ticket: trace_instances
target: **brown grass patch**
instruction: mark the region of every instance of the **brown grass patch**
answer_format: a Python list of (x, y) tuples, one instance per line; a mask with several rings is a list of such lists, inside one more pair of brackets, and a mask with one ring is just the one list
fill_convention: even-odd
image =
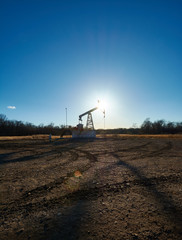
[(182, 134), (158, 134), (154, 135), (146, 134), (140, 134), (142, 135), (138, 134), (135, 135), (131, 134), (98, 134), (97, 137), (100, 138), (124, 138), (122, 137), (127, 138), (182, 138)]
[[(43, 139), (47, 140), (45, 139), (49, 140), (49, 135), (33, 135), (29, 136), (0, 136), (0, 140), (26, 140), (31, 139), (29, 140), (34, 139)], [(60, 136), (56, 136), (52, 135), (52, 139), (56, 139), (61, 137)]]
[[(97, 134), (96, 137), (99, 138), (182, 138), (182, 134), (161, 134), (151, 135), (147, 134), (139, 135), (141, 134), (136, 135), (128, 134)], [(40, 140), (49, 140), (49, 136), (48, 134), (46, 135), (39, 135), (21, 136), (0, 136), (0, 141), (3, 140), (31, 140), (35, 139)], [(58, 139), (61, 137), (57, 135), (52, 135), (52, 140)], [(65, 135), (64, 138), (70, 138), (73, 136), (69, 135)]]

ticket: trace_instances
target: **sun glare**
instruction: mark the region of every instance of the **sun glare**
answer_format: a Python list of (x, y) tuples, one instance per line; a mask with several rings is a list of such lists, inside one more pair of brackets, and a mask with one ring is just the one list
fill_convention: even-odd
[(106, 101), (104, 100), (98, 100), (98, 105), (97, 106), (99, 110), (104, 111), (106, 110), (107, 106)]

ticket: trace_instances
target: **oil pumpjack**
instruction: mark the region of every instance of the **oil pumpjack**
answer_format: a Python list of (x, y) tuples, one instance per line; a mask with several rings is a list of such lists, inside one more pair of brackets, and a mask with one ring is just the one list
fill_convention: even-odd
[[(93, 112), (99, 108), (100, 107), (96, 107), (80, 115), (79, 116), (79, 123), (76, 128), (73, 129), (72, 134), (72, 138), (94, 138), (96, 137), (96, 133), (94, 129), (94, 125), (92, 116), (92, 112)], [(84, 130), (82, 122), (82, 117), (84, 116), (87, 115), (87, 118), (86, 127)], [(105, 119), (105, 110), (103, 110), (104, 117)], [(99, 104), (99, 101), (98, 102)]]

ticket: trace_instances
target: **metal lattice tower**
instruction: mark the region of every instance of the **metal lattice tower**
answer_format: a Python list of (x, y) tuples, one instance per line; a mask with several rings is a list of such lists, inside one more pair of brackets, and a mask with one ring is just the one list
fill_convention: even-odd
[(94, 126), (93, 122), (92, 115), (91, 113), (88, 113), (87, 119), (86, 128), (93, 130), (94, 130)]

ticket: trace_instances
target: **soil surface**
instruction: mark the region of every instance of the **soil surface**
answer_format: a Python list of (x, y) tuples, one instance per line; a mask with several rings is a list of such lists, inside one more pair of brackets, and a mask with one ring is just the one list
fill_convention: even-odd
[(118, 138), (102, 138), (91, 140), (57, 139), (52, 142), (42, 139), (0, 140), (0, 159), (1, 211), (0, 240), (15, 239), (56, 239), (67, 240), (72, 239), (89, 240), (94, 239), (98, 240), (105, 239), (114, 240), (131, 239), (182, 239), (182, 138), (122, 137)]

